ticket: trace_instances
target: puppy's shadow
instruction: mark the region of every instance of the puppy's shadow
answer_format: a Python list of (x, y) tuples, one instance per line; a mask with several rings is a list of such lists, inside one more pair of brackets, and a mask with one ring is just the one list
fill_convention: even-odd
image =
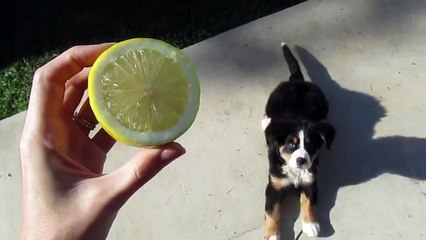
[[(329, 121), (336, 127), (337, 135), (331, 151), (323, 151), (320, 158), (320, 168), (318, 178), (318, 185), (319, 191), (317, 211), (321, 228), (320, 237), (328, 237), (334, 234), (335, 230), (331, 224), (330, 212), (335, 205), (337, 194), (341, 187), (360, 184), (385, 173), (396, 174), (414, 179), (426, 180), (426, 139), (410, 137), (396, 136), (377, 138), (373, 138), (375, 124), (386, 115), (386, 110), (375, 97), (342, 88), (329, 74), (326, 68), (313, 56), (305, 49), (301, 47), (295, 47), (297, 52), (310, 77), (324, 92), (329, 102), (330, 108)], [(294, 239), (293, 224), (298, 215), (298, 199), (291, 199), (289, 208), (293, 212), (283, 212), (283, 220), (281, 225), (282, 239)]]

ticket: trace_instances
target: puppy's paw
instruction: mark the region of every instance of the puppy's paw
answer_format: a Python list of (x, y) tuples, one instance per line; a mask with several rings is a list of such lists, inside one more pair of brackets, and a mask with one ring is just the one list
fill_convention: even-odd
[(302, 222), (302, 229), (305, 234), (310, 237), (317, 237), (320, 231), (320, 226), (318, 222), (308, 223)]
[(276, 235), (272, 235), (268, 237), (263, 238), (265, 239), (263, 240), (279, 240), (278, 236)]
[(265, 117), (265, 118), (261, 120), (261, 127), (264, 132), (269, 125), (271, 121), (271, 118), (270, 118), (266, 116)]

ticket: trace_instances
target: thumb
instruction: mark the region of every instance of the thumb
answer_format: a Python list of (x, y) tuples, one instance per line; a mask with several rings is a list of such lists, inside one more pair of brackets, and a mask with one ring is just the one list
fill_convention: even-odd
[(153, 177), (162, 169), (174, 160), (185, 153), (185, 149), (179, 144), (174, 142), (165, 145), (153, 148), (142, 148), (133, 158), (120, 168), (110, 174), (104, 176), (106, 182), (104, 185), (106, 191), (110, 194), (109, 198), (112, 202), (111, 203), (119, 208), (141, 187)]

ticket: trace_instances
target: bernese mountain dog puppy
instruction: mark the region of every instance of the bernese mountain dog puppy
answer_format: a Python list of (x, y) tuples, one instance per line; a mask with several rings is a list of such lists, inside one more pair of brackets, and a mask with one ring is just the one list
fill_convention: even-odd
[(318, 169), (319, 153), (323, 144), (329, 149), (335, 136), (335, 129), (326, 119), (328, 111), (328, 103), (320, 88), (313, 83), (305, 81), (297, 61), (286, 44), (282, 43), (282, 50), (290, 70), (291, 75), (288, 81), (281, 82), (270, 95), (266, 105), (266, 115), (261, 124), (264, 131), (268, 149), (269, 169), (269, 181), (266, 188), (266, 202), (265, 206), (266, 216), (264, 240), (279, 240), (280, 226), (281, 201), (287, 190), (293, 187), (300, 195), (300, 210), (303, 232), (311, 237), (318, 236), (320, 228), (315, 211), (317, 196), (316, 176)]

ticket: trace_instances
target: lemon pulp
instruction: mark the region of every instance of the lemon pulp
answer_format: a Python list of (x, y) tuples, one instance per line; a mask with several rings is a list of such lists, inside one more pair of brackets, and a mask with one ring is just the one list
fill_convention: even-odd
[(161, 41), (152, 39), (131, 39), (114, 45), (100, 56), (92, 68), (89, 75), (89, 98), (94, 114), (102, 126), (110, 135), (118, 140), (131, 145), (157, 145), (172, 141), (185, 132), (190, 126), (194, 120), (198, 109), (200, 92), (198, 78), (192, 65), (184, 54), (179, 50)]
[(188, 101), (188, 87), (184, 78), (181, 70), (172, 58), (162, 55), (158, 52), (151, 50), (135, 50), (127, 53), (116, 58), (115, 61), (107, 65), (105, 69), (102, 81), (103, 87), (103, 100), (108, 110), (113, 115), (126, 127), (135, 131), (142, 132), (148, 132), (152, 131), (157, 132), (170, 128), (176, 124), (184, 112), (184, 108)]

